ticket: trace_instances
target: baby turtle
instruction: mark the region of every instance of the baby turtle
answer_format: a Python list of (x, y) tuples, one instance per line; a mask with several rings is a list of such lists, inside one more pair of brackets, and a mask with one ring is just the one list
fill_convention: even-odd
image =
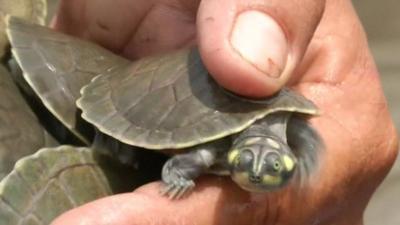
[(49, 110), (84, 139), (85, 134), (78, 129), (79, 116), (77, 106), (82, 110), (82, 118), (92, 124), (99, 131), (97, 135), (105, 134), (112, 138), (129, 146), (130, 150), (143, 149), (158, 151), (172, 155), (162, 169), (162, 180), (166, 184), (163, 193), (172, 198), (179, 198), (194, 186), (194, 180), (203, 173), (213, 173), (221, 175), (230, 175), (239, 186), (246, 190), (256, 192), (266, 192), (278, 189), (288, 184), (296, 173), (298, 178), (305, 179), (316, 168), (318, 154), (322, 148), (322, 142), (315, 130), (307, 122), (307, 116), (318, 115), (318, 109), (313, 103), (301, 95), (287, 88), (268, 98), (252, 100), (237, 96), (221, 88), (209, 75), (196, 49), (182, 50), (172, 54), (149, 57), (132, 62), (115, 55), (97, 45), (53, 31), (51, 29), (29, 23), (23, 20), (12, 17), (8, 21), (8, 35), (13, 49), (13, 53), (24, 72), (25, 78)]

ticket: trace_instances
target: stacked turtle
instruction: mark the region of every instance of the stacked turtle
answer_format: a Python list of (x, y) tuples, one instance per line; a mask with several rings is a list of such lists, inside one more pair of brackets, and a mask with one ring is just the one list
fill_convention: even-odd
[[(313, 103), (290, 89), (285, 88), (275, 95), (264, 99), (248, 99), (237, 96), (221, 88), (209, 75), (196, 49), (181, 50), (172, 54), (150, 57), (133, 62), (118, 56), (95, 44), (66, 35), (16, 17), (6, 17), (6, 32), (12, 47), (12, 54), (23, 71), (24, 80), (47, 109), (82, 141), (81, 146), (64, 145), (43, 149), (19, 161), (12, 172), (0, 183), (0, 218), (6, 218), (7, 224), (21, 223), (46, 224), (63, 211), (91, 200), (111, 193), (114, 180), (106, 179), (107, 172), (95, 156), (96, 152), (109, 153), (124, 163), (139, 163), (154, 168), (150, 160), (142, 163), (136, 152), (158, 152), (170, 156), (162, 168), (161, 177), (165, 185), (162, 193), (172, 198), (179, 198), (193, 188), (195, 179), (205, 173), (230, 176), (234, 182), (245, 190), (253, 192), (268, 192), (283, 188), (290, 183), (301, 184), (316, 168), (319, 154), (324, 146), (317, 133), (307, 122), (307, 118), (318, 114), (318, 109)], [(23, 132), (32, 133), (28, 129), (32, 124), (17, 124)], [(77, 176), (93, 182), (84, 185)], [(36, 205), (37, 210), (27, 209), (26, 205)], [(85, 187), (95, 191), (89, 197)], [(61, 208), (47, 209), (53, 203)], [(48, 135), (42, 127), (39, 132), (33, 132)], [(94, 129), (95, 133), (88, 132), (88, 127)]]
[[(21, 95), (4, 65), (0, 65), (0, 156), (0, 180), (12, 170), (16, 161), (20, 158), (31, 154), (39, 148), (47, 146), (54, 146), (56, 142), (42, 127), (39, 123), (36, 117)], [(36, 23), (43, 24), (46, 13), (46, 2), (38, 0), (22, 0), (10, 1), (0, 0), (0, 59), (6, 60), (6, 50), (9, 45), (5, 30), (6, 29), (5, 18), (5, 14), (10, 14), (34, 21)]]
[[(48, 132), (44, 127), (53, 122), (46, 118), (49, 114), (43, 117), (43, 111), (39, 114), (34, 113), (40, 111), (32, 101), (30, 89), (25, 80), (20, 78), (18, 67), (9, 68), (10, 48), (6, 32), (5, 15), (13, 15), (40, 24), (44, 24), (46, 13), (46, 0), (0, 0), (0, 58), (2, 62), (0, 66), (0, 213), (0, 225), (29, 224), (49, 224), (57, 216), (67, 210), (92, 200), (118, 192), (128, 190), (127, 187), (132, 187), (134, 182), (123, 183), (120, 179), (126, 181), (128, 173), (123, 173), (126, 168), (110, 163), (108, 158), (96, 157), (91, 149), (85, 148), (72, 148), (67, 145), (61, 146), (54, 136), (65, 137), (59, 129), (56, 134)], [(137, 174), (130, 172), (129, 176), (137, 179)], [(68, 142), (65, 138), (61, 138), (60, 141)], [(18, 81), (18, 86), (13, 81)], [(42, 121), (48, 121), (43, 125)], [(72, 143), (77, 143), (73, 139)]]

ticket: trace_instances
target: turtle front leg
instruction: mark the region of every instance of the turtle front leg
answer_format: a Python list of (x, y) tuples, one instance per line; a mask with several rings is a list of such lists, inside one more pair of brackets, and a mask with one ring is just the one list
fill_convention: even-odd
[(162, 179), (165, 184), (166, 185), (162, 191), (162, 194), (167, 196), (171, 199), (178, 199), (182, 197), (186, 192), (192, 189), (195, 185), (194, 180), (203, 173), (215, 163), (217, 159), (217, 148), (209, 144), (194, 147), (193, 149), (186, 153), (175, 155), (166, 162), (163, 167), (162, 172)]

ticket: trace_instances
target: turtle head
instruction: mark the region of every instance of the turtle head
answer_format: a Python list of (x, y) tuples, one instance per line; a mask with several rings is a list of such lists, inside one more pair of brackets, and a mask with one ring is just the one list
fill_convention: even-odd
[(289, 146), (277, 138), (271, 137), (248, 137), (238, 141), (228, 153), (228, 162), (230, 169), (232, 179), (241, 187), (246, 190), (254, 192), (263, 192), (275, 190), (286, 185), (292, 176), (295, 170), (297, 162), (296, 157), (291, 152)]

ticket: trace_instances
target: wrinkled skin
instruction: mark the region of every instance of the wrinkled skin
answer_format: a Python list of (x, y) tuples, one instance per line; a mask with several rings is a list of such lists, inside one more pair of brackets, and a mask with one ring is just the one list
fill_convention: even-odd
[[(312, 124), (321, 133), (326, 145), (326, 152), (321, 159), (321, 166), (304, 188), (298, 191), (293, 185), (275, 194), (250, 194), (240, 189), (230, 179), (210, 176), (201, 178), (193, 193), (186, 198), (178, 201), (171, 201), (159, 195), (160, 183), (156, 182), (144, 186), (133, 192), (104, 198), (75, 209), (60, 216), (53, 224), (113, 224), (117, 225), (194, 224), (198, 225), (245, 224), (298, 224), (336, 224), (363, 224), (362, 219), (363, 212), (372, 194), (390, 169), (397, 154), (397, 138), (379, 81), (379, 75), (368, 48), (364, 32), (349, 0), (329, 0), (325, 1), (299, 0), (282, 1), (278, 0), (151, 0), (121, 0), (109, 1), (87, 0), (64, 0), (53, 24), (59, 30), (94, 41), (118, 53), (133, 59), (197, 43), (206, 66), (221, 85), (240, 94), (256, 97), (269, 95), (287, 83), (312, 100), (321, 108), (322, 116), (312, 119)], [(286, 60), (285, 71), (279, 78), (272, 78), (233, 52), (228, 37), (234, 16), (247, 8), (264, 10), (274, 17), (285, 31), (291, 60)]]

